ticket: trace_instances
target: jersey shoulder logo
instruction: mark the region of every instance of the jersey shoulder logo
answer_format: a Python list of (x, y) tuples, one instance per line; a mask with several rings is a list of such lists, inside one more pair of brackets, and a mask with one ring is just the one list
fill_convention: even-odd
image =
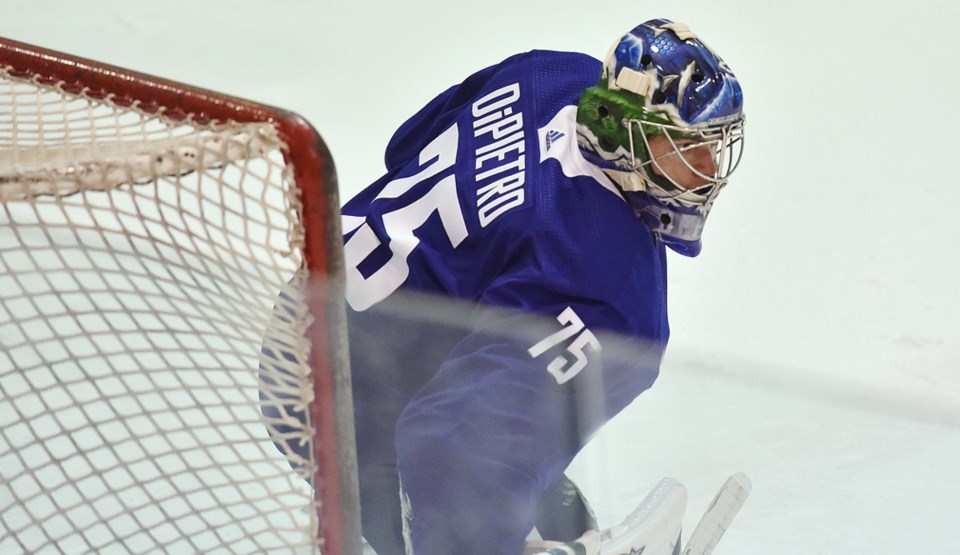
[[(538, 134), (540, 142), (540, 163), (551, 159), (556, 160), (560, 165), (563, 174), (570, 178), (584, 176), (591, 177), (606, 189), (618, 196), (622, 196), (617, 188), (598, 166), (590, 163), (583, 157), (577, 141), (568, 139), (576, 136), (576, 121), (577, 105), (568, 105), (559, 110), (545, 126), (538, 129)], [(569, 137), (566, 141), (558, 142), (565, 137)]]
[(546, 150), (549, 151), (555, 142), (566, 136), (565, 133), (555, 130), (549, 130), (545, 136), (545, 142)]

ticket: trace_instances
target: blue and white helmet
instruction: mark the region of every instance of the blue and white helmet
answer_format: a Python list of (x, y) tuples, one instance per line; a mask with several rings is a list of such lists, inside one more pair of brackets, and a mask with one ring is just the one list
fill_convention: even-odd
[(730, 68), (685, 25), (664, 19), (654, 19), (639, 25), (616, 42), (605, 59), (599, 83), (583, 92), (578, 107), (578, 140), (586, 158), (603, 169), (616, 182), (642, 218), (666, 244), (681, 254), (695, 256), (700, 253), (702, 227), (715, 199), (739, 163), (742, 154), (744, 117), (741, 86)]

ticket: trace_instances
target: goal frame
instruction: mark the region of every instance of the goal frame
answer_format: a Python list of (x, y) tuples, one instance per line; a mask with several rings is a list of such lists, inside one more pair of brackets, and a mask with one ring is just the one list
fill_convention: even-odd
[(307, 303), (314, 319), (306, 332), (311, 345), (309, 361), (313, 379), (314, 399), (309, 412), (315, 428), (314, 455), (318, 467), (314, 495), (320, 507), (318, 536), (323, 538), (324, 553), (331, 555), (358, 555), (362, 552), (352, 400), (347, 349), (342, 242), (336, 172), (329, 150), (317, 131), (301, 116), (293, 112), (139, 72), (0, 37), (0, 65), (16, 77), (35, 78), (42, 84), (58, 84), (66, 92), (83, 94), (91, 98), (107, 98), (119, 106), (133, 106), (146, 113), (157, 114), (174, 121), (191, 121), (199, 124), (235, 122), (271, 124), (287, 148), (283, 152), (284, 161), (292, 167), (294, 183), (301, 192), (303, 225), (305, 229), (304, 258), (309, 271)]

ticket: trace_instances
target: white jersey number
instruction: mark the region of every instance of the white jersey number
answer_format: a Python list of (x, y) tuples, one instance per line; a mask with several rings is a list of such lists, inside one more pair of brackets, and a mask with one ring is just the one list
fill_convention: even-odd
[(585, 351), (588, 347), (591, 351), (597, 351), (601, 349), (601, 345), (592, 332), (586, 328), (582, 320), (571, 307), (567, 307), (556, 319), (564, 326), (560, 330), (547, 337), (528, 349), (530, 356), (536, 358), (552, 348), (573, 338), (567, 346), (566, 351), (571, 356), (560, 355), (548, 364), (547, 370), (557, 380), (558, 384), (563, 384), (570, 380), (586, 367), (588, 361)]
[[(392, 253), (391, 259), (366, 278), (357, 267), (382, 243), (368, 223), (363, 223), (344, 246), (346, 273), (346, 299), (355, 311), (365, 310), (386, 298), (403, 284), (409, 275), (408, 258), (420, 241), (414, 234), (434, 212), (438, 213), (443, 228), (452, 246), (456, 248), (467, 237), (468, 231), (460, 207), (454, 174), (440, 180), (424, 194), (409, 204), (382, 215), (384, 228), (389, 238), (388, 246)], [(455, 165), (459, 134), (455, 125), (441, 134), (424, 148), (419, 157), (422, 168), (417, 174), (394, 180), (386, 185), (377, 198), (397, 198), (425, 180)], [(347, 233), (357, 226), (349, 226), (345, 217), (344, 228)]]

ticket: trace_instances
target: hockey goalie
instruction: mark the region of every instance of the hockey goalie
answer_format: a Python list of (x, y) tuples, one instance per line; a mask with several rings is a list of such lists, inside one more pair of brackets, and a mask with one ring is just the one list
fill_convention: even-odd
[[(667, 248), (686, 257), (698, 256), (706, 215), (741, 159), (744, 121), (742, 90), (732, 70), (685, 25), (658, 18), (639, 25), (618, 39), (602, 62), (584, 54), (536, 50), (519, 54), (479, 71), (438, 95), (400, 126), (385, 149), (385, 175), (347, 202), (342, 210), (363, 535), (379, 555), (414, 553), (418, 555), (556, 553), (669, 555), (680, 552), (679, 535), (686, 495), (681, 484), (667, 480), (621, 525), (600, 532), (565, 469), (595, 431), (655, 383), (669, 334), (666, 297)], [(707, 513), (686, 552), (707, 554), (749, 490), (747, 478), (737, 475), (718, 495), (719, 512)], [(395, 85), (371, 80), (386, 96)], [(430, 304), (437, 298), (449, 301), (449, 312)], [(527, 543), (532, 529), (544, 540)]]

